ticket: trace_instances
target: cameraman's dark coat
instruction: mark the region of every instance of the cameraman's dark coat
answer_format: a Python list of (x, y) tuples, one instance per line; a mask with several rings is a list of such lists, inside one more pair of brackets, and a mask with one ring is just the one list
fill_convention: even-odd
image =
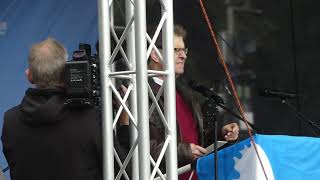
[[(11, 179), (14, 180), (30, 179), (35, 180), (96, 180), (102, 179), (102, 156), (101, 133), (101, 124), (100, 113), (94, 107), (79, 107), (75, 108), (64, 104), (65, 100), (62, 90), (56, 89), (47, 89), (43, 90), (35, 89), (28, 89), (20, 105), (17, 106), (7, 111), (4, 116), (4, 122), (2, 135), (3, 151), (10, 167)], [(115, 141), (116, 147), (119, 147), (117, 141)]]
[[(192, 90), (179, 81), (177, 81), (176, 86), (177, 91), (180, 93), (185, 101), (192, 110), (193, 118), (196, 122), (197, 127), (198, 131), (198, 141), (202, 147), (206, 147), (213, 143), (213, 132), (212, 127), (203, 127), (203, 121), (204, 121), (199, 101), (192, 95)], [(156, 159), (159, 155), (164, 143), (165, 139), (165, 129), (160, 117), (155, 109), (152, 114), (149, 121), (150, 127), (150, 151), (152, 156)], [(191, 149), (189, 143), (182, 142), (178, 122), (177, 125), (177, 149), (178, 163), (179, 167), (187, 164), (192, 163), (192, 156)], [(149, 82), (150, 86), (154, 93), (156, 95), (160, 88), (160, 85), (156, 84), (150, 77)], [(223, 122), (219, 122), (218, 135), (221, 135), (221, 130), (222, 126), (232, 122), (225, 120), (221, 121)], [(164, 106), (164, 99), (163, 94), (158, 102), (162, 110)], [(161, 167), (164, 169), (164, 162)], [(217, 138), (222, 139), (222, 137), (220, 136)], [(152, 101), (149, 101), (150, 105), (151, 105)]]

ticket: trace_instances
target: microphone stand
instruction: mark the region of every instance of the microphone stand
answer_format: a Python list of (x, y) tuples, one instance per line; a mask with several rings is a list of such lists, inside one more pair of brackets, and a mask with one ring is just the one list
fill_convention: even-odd
[(218, 110), (217, 106), (218, 104), (217, 100), (213, 97), (207, 97), (205, 102), (203, 106), (203, 115), (207, 120), (207, 122), (215, 122), (213, 123), (214, 135), (214, 164), (215, 180), (218, 180), (218, 161), (217, 144), (217, 138), (218, 132), (217, 134), (218, 128), (218, 121), (217, 116)]
[[(240, 116), (233, 111), (229, 108), (224, 105), (224, 104), (220, 102), (221, 103), (217, 103), (217, 105), (229, 113), (233, 116), (242, 121), (246, 123), (246, 121)], [(258, 130), (251, 122), (247, 121), (247, 122), (251, 128), (252, 131), (253, 129), (255, 133), (259, 131)]]
[[(320, 130), (320, 126), (318, 125), (312, 120), (307, 117), (299, 111), (289, 103), (287, 102), (286, 98), (281, 98), (281, 102), (289, 107), (289, 109), (293, 111), (299, 118), (309, 123), (311, 126), (312, 127), (316, 128), (319, 132)], [(313, 133), (317, 136), (318, 136), (314, 131)]]
[[(209, 122), (215, 122), (213, 123), (214, 135), (214, 164), (215, 170), (214, 168), (215, 174), (215, 180), (218, 180), (218, 156), (217, 149), (218, 125), (218, 121), (217, 114), (219, 113), (218, 108), (219, 107), (220, 107), (228, 112), (233, 116), (239, 119), (244, 122), (246, 122), (242, 117), (238, 115), (230, 109), (225, 106), (222, 98), (211, 91), (210, 91), (203, 95), (206, 97), (206, 101), (203, 105), (203, 110), (202, 108), (204, 118), (206, 118), (208, 123)], [(257, 131), (253, 124), (249, 122), (247, 122), (251, 127), (252, 130)]]

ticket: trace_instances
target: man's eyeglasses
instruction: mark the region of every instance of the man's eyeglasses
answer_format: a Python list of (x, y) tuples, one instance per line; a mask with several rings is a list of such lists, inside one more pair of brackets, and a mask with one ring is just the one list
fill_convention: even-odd
[(184, 52), (187, 56), (188, 50), (188, 48), (174, 48), (174, 51), (175, 53), (179, 53)]

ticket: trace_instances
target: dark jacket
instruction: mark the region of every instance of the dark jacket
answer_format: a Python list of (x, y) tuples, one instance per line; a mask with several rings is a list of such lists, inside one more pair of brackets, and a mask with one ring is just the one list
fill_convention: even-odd
[[(102, 156), (101, 123), (100, 112), (92, 107), (71, 107), (64, 104), (65, 100), (62, 90), (56, 89), (47, 89), (43, 90), (35, 89), (28, 89), (20, 105), (17, 106), (7, 111), (4, 116), (4, 122), (2, 134), (3, 151), (9, 165), (12, 180), (28, 179), (33, 180), (91, 180), (97, 180), (102, 179)], [(115, 141), (115, 147), (119, 143)]]
[[(190, 107), (192, 110), (193, 118), (196, 122), (197, 127), (198, 131), (198, 141), (202, 147), (206, 147), (213, 143), (213, 132), (211, 127), (203, 127), (203, 121), (204, 121), (199, 101), (194, 97), (191, 90), (186, 86), (178, 82), (176, 84), (176, 89), (182, 96), (185, 101)], [(165, 139), (165, 129), (161, 120), (161, 119), (156, 110), (154, 110), (150, 118), (150, 150), (152, 157), (156, 159), (159, 155), (164, 143)], [(178, 122), (177, 124), (177, 149), (178, 163), (179, 167), (187, 164), (192, 163), (192, 156), (191, 149), (189, 143), (182, 142), (181, 139)], [(160, 88), (160, 85), (156, 84), (152, 79), (149, 79), (149, 83), (151, 88), (156, 96), (156, 95)], [(162, 94), (158, 102), (163, 111), (164, 103), (164, 98)], [(230, 122), (223, 120), (219, 125), (218, 130), (220, 131), (222, 126)], [(152, 101), (149, 101), (150, 105), (151, 105)], [(219, 131), (218, 134), (222, 134)]]

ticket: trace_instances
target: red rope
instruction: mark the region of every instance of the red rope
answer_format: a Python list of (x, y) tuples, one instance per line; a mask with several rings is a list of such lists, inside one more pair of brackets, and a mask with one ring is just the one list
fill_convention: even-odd
[(236, 103), (240, 112), (241, 117), (245, 120), (245, 124), (248, 130), (248, 133), (250, 137), (250, 139), (254, 147), (256, 153), (258, 157), (259, 161), (264, 173), (266, 180), (268, 180), (268, 178), (266, 172), (259, 154), (250, 128), (247, 120), (245, 116), (244, 115), (244, 111), (238, 96), (235, 86), (225, 62), (224, 57), (218, 44), (216, 36), (213, 30), (213, 28), (208, 16), (205, 8), (203, 2), (203, 0), (199, 0), (203, 15), (205, 19), (209, 29), (211, 36), (213, 42), (218, 52), (218, 54), (220, 62), (223, 66), (224, 71), (227, 77), (228, 81), (231, 86), (233, 95), (235, 97)]

